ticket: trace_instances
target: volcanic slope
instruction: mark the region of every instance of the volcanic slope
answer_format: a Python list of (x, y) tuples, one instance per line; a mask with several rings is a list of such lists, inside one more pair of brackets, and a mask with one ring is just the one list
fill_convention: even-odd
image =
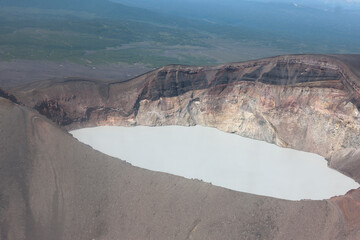
[[(297, 55), (277, 57), (242, 63), (235, 63), (212, 67), (166, 66), (125, 82), (106, 83), (83, 79), (73, 79), (39, 82), (14, 89), (2, 95), (22, 103), (21, 107), (6, 100), (1, 100), (1, 133), (5, 137), (1, 139), (1, 193), (0, 230), (5, 239), (65, 239), (288, 239), (360, 239), (360, 190), (354, 190), (345, 195), (322, 201), (308, 201), (292, 202), (230, 191), (201, 182), (135, 168), (119, 160), (107, 157), (78, 142), (63, 130), (102, 125), (119, 125), (123, 126), (146, 125), (155, 126), (175, 124), (188, 126), (198, 124), (296, 149), (317, 153), (327, 158), (330, 166), (360, 182), (360, 129), (359, 108), (360, 104), (359, 79), (354, 61), (358, 56), (338, 56)], [(35, 109), (59, 125), (54, 125), (31, 109)]]
[(354, 197), (359, 197), (357, 192), (333, 200), (293, 202), (231, 191), (195, 180), (190, 180), (162, 173), (149, 171), (135, 167), (118, 159), (111, 158), (79, 142), (64, 130), (29, 108), (16, 104), (5, 98), (0, 98), (0, 129), (1, 133), (0, 146), (1, 153), (0, 164), (0, 239), (18, 240), (27, 239), (33, 240), (88, 239), (356, 239), (360, 238), (359, 219), (353, 218), (356, 213), (352, 212), (348, 215), (343, 215), (340, 206), (345, 204), (357, 211)]

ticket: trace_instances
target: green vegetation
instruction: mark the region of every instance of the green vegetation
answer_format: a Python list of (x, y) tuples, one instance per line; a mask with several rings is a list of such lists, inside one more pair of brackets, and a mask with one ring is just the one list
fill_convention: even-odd
[[(140, 63), (153, 67), (171, 64), (210, 65), (225, 62), (246, 60), (274, 55), (292, 53), (351, 53), (360, 52), (360, 47), (354, 39), (349, 39), (345, 44), (341, 36), (334, 36), (326, 41), (317, 38), (310, 34), (300, 37), (263, 30), (256, 30), (242, 26), (209, 23), (202, 21), (170, 16), (108, 2), (91, 0), (95, 4), (106, 3), (106, 7), (98, 7), (93, 4), (83, 8), (81, 4), (70, 9), (51, 6), (47, 9), (24, 6), (2, 6), (0, 1), (0, 61), (16, 59), (45, 60), (64, 62), (68, 61), (84, 64), (104, 64), (124, 62), (129, 64)], [(36, 0), (42, 4), (47, 1)], [(26, 3), (26, 1), (16, 0), (18, 2)]]
[[(43, 15), (39, 18), (34, 16), (33, 13), (40, 14), (45, 12), (44, 10), (34, 9), (29, 10), (27, 9), (15, 8), (3, 13), (0, 19), (0, 60), (23, 59), (41, 60), (62, 61), (71, 61), (79, 63), (85, 63), (104, 64), (118, 62), (134, 63), (139, 62), (147, 64), (156, 67), (162, 65), (171, 63), (194, 64), (207, 64), (215, 61), (205, 59), (197, 58), (193, 61), (179, 57), (168, 57), (163, 55), (163, 51), (166, 46), (191, 46), (206, 47), (207, 45), (204, 40), (205, 34), (200, 34), (194, 30), (185, 30), (180, 28), (160, 26), (152, 24), (140, 22), (94, 18), (83, 18), (75, 17), (70, 11), (70, 16), (63, 12), (57, 16), (55, 11), (50, 15)], [(121, 49), (122, 45), (140, 42), (151, 42), (152, 44), (143, 49), (136, 46), (125, 49)], [(19, 21), (16, 17), (16, 14), (22, 15)], [(27, 17), (23, 15), (28, 13)], [(121, 48), (117, 50), (111, 50), (113, 49)]]

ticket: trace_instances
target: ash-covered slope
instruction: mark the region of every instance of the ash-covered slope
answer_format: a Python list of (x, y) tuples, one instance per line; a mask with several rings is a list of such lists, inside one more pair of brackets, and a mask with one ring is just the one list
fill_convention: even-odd
[(0, 153), (0, 239), (17, 240), (26, 240), (113, 239), (285, 239), (360, 239), (359, 221), (359, 192), (353, 192), (346, 196), (324, 201), (307, 201), (293, 202), (235, 192), (198, 181), (140, 169), (119, 160), (104, 155), (79, 142), (70, 135), (34, 111), (14, 103), (7, 99), (0, 98)]
[[(0, 239), (47, 239), (279, 239), (360, 239), (360, 190), (354, 190), (345, 195), (322, 201), (308, 201), (292, 202), (230, 191), (197, 181), (140, 169), (118, 160), (106, 156), (77, 141), (58, 126), (37, 113), (34, 109), (67, 129), (100, 125), (165, 125), (170, 124), (189, 125), (200, 124), (302, 150), (316, 152), (328, 157), (332, 167), (360, 182), (359, 117), (359, 81), (356, 56), (322, 56), (301, 55), (278, 57), (243, 63), (237, 63), (212, 67), (167, 66), (123, 83), (106, 83), (79, 79), (71, 79), (55, 82), (40, 82), (11, 90), (11, 94), (1, 91), (0, 106)], [(21, 106), (13, 102), (21, 102)]]

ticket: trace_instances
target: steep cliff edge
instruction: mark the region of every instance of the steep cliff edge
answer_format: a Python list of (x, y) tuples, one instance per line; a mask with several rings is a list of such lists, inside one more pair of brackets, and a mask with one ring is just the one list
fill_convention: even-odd
[(351, 64), (345, 62), (346, 56), (338, 57), (314, 55), (296, 55), (292, 56), (282, 56), (241, 63), (228, 64), (212, 67), (166, 66), (126, 82), (105, 84), (107, 83), (78, 79), (71, 79), (55, 82), (40, 82), (11, 90), (13, 94), (22, 102), (38, 111), (67, 129), (73, 129), (87, 126), (106, 125), (197, 125), (215, 127), (221, 130), (256, 139), (263, 140), (285, 147), (316, 153), (328, 158), (335, 152), (347, 148), (357, 148), (360, 144), (360, 113), (360, 81)]

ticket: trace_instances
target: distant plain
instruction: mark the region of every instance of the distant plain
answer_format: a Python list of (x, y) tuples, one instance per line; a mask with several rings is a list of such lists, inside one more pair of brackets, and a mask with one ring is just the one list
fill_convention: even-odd
[(103, 0), (46, 1), (42, 0), (0, 0), (0, 87), (7, 89), (31, 82), (59, 78), (77, 77), (113, 81), (123, 81), (156, 68), (171, 64), (200, 65), (210, 65), (251, 60), (277, 55), (310, 53), (331, 54), (349, 54), (360, 53), (360, 10), (344, 9), (340, 12), (335, 9), (328, 10), (285, 3), (276, 3), (226, 0), (219, 5), (216, 1), (208, 1), (206, 5), (200, 0), (189, 1), (137, 0), (132, 1), (120, 0), (113, 1)]
[(203, 65), (213, 65), (228, 62), (244, 61), (277, 55), (309, 53), (332, 54), (347, 54), (360, 53), (360, 10), (327, 11), (306, 6), (301, 6), (285, 3), (276, 4), (242, 1), (238, 2), (228, 0), (219, 5), (210, 0), (205, 8), (201, 1), (173, 1), (169, 2), (160, 0), (148, 1), (137, 0), (133, 1), (117, 0), (118, 3), (102, 0), (86, 1), (82, 0), (57, 2), (41, 0), (28, 1), (20, 0), (0, 0), (0, 61), (9, 61), (22, 59), (63, 63), (68, 62), (92, 67), (113, 64), (140, 64), (150, 69), (170, 64)]

